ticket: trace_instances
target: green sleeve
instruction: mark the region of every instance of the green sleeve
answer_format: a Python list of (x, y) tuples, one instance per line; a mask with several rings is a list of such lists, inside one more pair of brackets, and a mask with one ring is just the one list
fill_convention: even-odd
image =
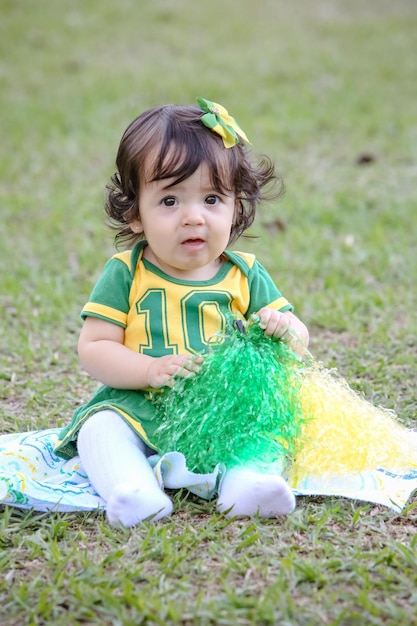
[(248, 281), (250, 293), (250, 301), (247, 316), (258, 311), (263, 307), (268, 307), (283, 311), (292, 311), (293, 307), (278, 289), (266, 269), (255, 259), (253, 264), (248, 273)]
[(82, 319), (89, 317), (94, 317), (117, 324), (125, 328), (127, 323), (127, 316), (129, 309), (129, 295), (132, 282), (132, 278), (130, 270), (127, 264), (123, 261), (117, 258), (111, 258), (106, 264), (102, 273), (94, 287), (90, 296), (89, 300), (82, 310), (81, 315)]

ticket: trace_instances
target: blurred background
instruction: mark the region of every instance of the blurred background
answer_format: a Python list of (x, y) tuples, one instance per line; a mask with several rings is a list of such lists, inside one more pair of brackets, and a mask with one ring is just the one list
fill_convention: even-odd
[(311, 330), (313, 353), (350, 376), (368, 397), (409, 414), (416, 413), (414, 365), (417, 354), (415, 303), (417, 200), (417, 119), (415, 87), (417, 64), (417, 6), (414, 0), (338, 0), (241, 0), (237, 2), (178, 0), (59, 0), (1, 0), (0, 41), (0, 354), (1, 416), (5, 429), (14, 429), (18, 424), (42, 426), (66, 420), (73, 404), (88, 396), (93, 384), (79, 370), (75, 350), (80, 323), (79, 313), (106, 259), (114, 252), (112, 234), (104, 225), (103, 201), (121, 135), (131, 120), (148, 107), (167, 102), (190, 104), (199, 96), (222, 103), (247, 132), (255, 154), (269, 153), (285, 181), (286, 195), (279, 203), (263, 206), (250, 233), (258, 237), (234, 246), (256, 253)]

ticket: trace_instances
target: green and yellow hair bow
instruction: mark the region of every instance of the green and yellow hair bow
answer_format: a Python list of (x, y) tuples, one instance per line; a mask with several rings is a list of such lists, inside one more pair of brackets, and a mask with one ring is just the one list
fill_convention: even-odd
[(220, 104), (198, 97), (197, 96), (197, 101), (204, 114), (201, 118), (202, 123), (207, 127), (220, 135), (226, 148), (232, 147), (238, 143), (240, 137), (245, 141), (250, 143), (246, 135), (233, 117), (229, 115), (227, 110)]

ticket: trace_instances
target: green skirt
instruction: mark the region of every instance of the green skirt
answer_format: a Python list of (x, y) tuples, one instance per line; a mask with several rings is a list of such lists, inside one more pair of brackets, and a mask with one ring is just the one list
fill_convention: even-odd
[(60, 431), (54, 451), (58, 456), (67, 460), (77, 456), (77, 439), (80, 428), (91, 415), (103, 410), (112, 410), (119, 414), (150, 448), (158, 452), (158, 447), (154, 439), (154, 433), (159, 424), (153, 405), (146, 396), (146, 392), (140, 391), (114, 389), (106, 386), (101, 386), (89, 402), (81, 406), (74, 412), (71, 422)]

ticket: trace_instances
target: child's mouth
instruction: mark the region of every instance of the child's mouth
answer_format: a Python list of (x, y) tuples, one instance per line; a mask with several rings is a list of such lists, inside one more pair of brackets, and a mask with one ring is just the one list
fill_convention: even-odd
[(204, 243), (204, 240), (199, 238), (195, 238), (197, 239), (188, 239), (183, 241), (182, 244), (188, 248), (197, 248), (201, 247)]

